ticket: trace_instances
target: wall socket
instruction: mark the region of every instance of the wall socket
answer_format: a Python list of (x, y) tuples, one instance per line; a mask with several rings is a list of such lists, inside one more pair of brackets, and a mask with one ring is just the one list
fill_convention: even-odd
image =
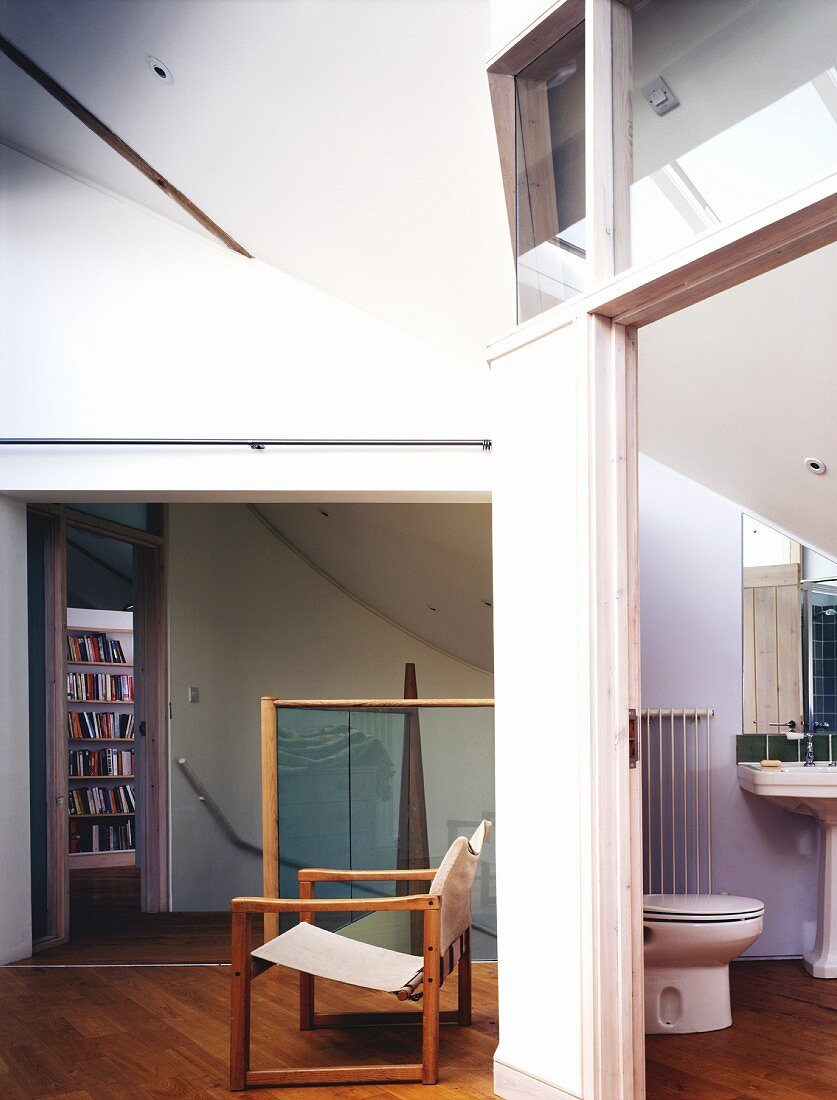
[(199, 700), (199, 689), (193, 685), (188, 688), (188, 696), (187, 701), (190, 703), (197, 703)]

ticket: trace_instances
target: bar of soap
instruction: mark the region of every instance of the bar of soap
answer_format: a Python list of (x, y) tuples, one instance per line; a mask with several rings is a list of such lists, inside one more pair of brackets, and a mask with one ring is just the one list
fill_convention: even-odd
[(761, 761), (761, 768), (776, 768), (780, 767), (781, 761), (777, 760), (766, 759)]

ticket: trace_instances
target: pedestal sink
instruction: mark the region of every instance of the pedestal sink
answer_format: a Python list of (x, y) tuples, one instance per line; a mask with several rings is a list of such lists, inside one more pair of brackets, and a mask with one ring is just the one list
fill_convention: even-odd
[(800, 763), (784, 763), (778, 768), (764, 768), (758, 763), (738, 763), (739, 785), (744, 789), (790, 811), (815, 817), (821, 825), (817, 931), (814, 948), (804, 955), (804, 966), (809, 973), (818, 978), (837, 978), (837, 769), (821, 762), (809, 768)]

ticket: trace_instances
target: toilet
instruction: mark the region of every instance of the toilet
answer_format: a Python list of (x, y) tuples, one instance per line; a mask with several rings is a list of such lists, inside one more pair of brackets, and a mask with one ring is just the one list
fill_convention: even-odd
[(729, 963), (749, 947), (762, 932), (764, 904), (756, 899), (716, 894), (658, 894), (644, 896), (645, 1034), (685, 1034), (725, 1029), (732, 1024), (729, 983)]

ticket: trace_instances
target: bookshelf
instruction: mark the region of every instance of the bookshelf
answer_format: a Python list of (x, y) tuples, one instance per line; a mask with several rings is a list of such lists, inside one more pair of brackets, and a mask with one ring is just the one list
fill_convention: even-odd
[(136, 836), (133, 613), (68, 608), (65, 647), (67, 706), (67, 765), (70, 868), (135, 865)]

